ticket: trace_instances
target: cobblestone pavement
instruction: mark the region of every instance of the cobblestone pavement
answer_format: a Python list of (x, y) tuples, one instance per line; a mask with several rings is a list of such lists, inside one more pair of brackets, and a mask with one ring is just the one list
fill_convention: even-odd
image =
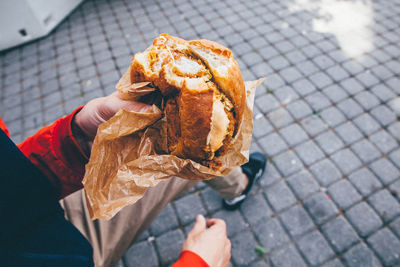
[[(257, 90), (254, 114), (255, 125), (252, 151), (262, 151), (269, 156), (268, 170), (240, 210), (233, 212), (223, 210), (218, 195), (201, 183), (188, 194), (168, 205), (145, 233), (124, 256), (120, 266), (147, 266), (170, 265), (178, 256), (181, 244), (198, 211), (206, 215), (226, 219), (232, 244), (232, 266), (239, 266), (390, 266), (400, 264), (400, 112), (400, 45), (400, 2), (393, 0), (360, 1), (306, 0), (233, 0), (117, 1), (87, 1), (79, 7), (48, 37), (0, 54), (1, 78), (1, 115), (10, 128), (13, 140), (19, 142), (45, 125), (91, 99), (111, 93), (117, 81), (129, 64), (131, 55), (146, 48), (159, 33), (166, 32), (188, 39), (205, 38), (221, 42), (234, 50), (246, 81), (266, 75), (267, 81)], [(265, 247), (266, 253), (262, 258), (254, 251), (257, 246)]]

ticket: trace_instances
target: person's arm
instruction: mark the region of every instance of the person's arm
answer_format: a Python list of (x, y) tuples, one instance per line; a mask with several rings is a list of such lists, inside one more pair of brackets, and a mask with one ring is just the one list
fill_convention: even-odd
[(84, 175), (85, 169), (85, 165), (88, 161), (88, 156), (90, 152), (90, 146), (96, 134), (98, 126), (113, 116), (119, 109), (124, 108), (132, 111), (143, 112), (147, 110), (149, 106), (140, 102), (122, 100), (116, 92), (106, 97), (98, 98), (91, 101), (86, 105), (77, 109), (72, 113), (43, 128), (34, 135), (28, 138), (18, 146), (24, 154), (47, 178), (53, 186), (56, 193), (60, 199), (82, 188), (81, 181)]
[(81, 181), (84, 174), (84, 167), (88, 160), (88, 158), (84, 153), (78, 144), (72, 132), (72, 124), (76, 115), (82, 108), (82, 106), (70, 114), (58, 120), (52, 124), (41, 129), (34, 135), (28, 138), (18, 146), (23, 153), (46, 177), (52, 184), (57, 196), (62, 198), (82, 187)]
[(193, 228), (189, 233), (188, 236), (183, 245), (181, 255), (179, 259), (172, 267), (182, 267), (186, 266), (197, 267), (224, 267), (228, 266), (231, 254), (231, 244), (226, 234), (226, 225), (224, 221), (219, 219), (209, 219), (207, 222), (201, 214), (196, 217), (196, 222)]

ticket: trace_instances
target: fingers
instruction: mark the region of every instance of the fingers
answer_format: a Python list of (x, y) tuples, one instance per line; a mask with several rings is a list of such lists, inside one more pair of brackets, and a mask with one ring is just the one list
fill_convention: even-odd
[(204, 217), (205, 216), (198, 214), (200, 215), (197, 215), (195, 224), (192, 230), (191, 231), (192, 234), (196, 234), (201, 232), (205, 230), (206, 226), (206, 221)]
[(226, 225), (225, 221), (221, 219), (212, 218), (207, 221), (207, 227), (209, 227), (209, 229), (219, 229), (217, 230), (223, 229), (225, 234), (226, 230)]
[(141, 112), (146, 112), (151, 106), (144, 103), (134, 101), (130, 101), (121, 99), (119, 94), (118, 92), (114, 92), (114, 93), (110, 95), (107, 98), (107, 104), (114, 112), (115, 113), (122, 108), (123, 108), (130, 111)]

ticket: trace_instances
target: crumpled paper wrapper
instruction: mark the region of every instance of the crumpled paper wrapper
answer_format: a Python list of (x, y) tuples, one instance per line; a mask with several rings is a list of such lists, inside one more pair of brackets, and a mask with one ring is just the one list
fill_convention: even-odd
[[(141, 113), (133, 112), (122, 109), (110, 119), (99, 126), (93, 145), (89, 162), (86, 166), (86, 171), (83, 181), (88, 208), (92, 219), (110, 219), (120, 210), (124, 207), (134, 203), (143, 197), (148, 188), (156, 186), (159, 182), (174, 176), (190, 180), (206, 180), (226, 175), (235, 167), (242, 165), (248, 161), (249, 151), (252, 134), (252, 111), (256, 87), (261, 84), (264, 79), (244, 83), (246, 90), (246, 104), (241, 125), (236, 136), (227, 152), (218, 158), (222, 163), (222, 167), (218, 170), (211, 169), (196, 162), (167, 154), (166, 121), (162, 115), (162, 111), (154, 105), (147, 113)], [(118, 91), (123, 93), (124, 98), (133, 100), (150, 92), (155, 88), (147, 87), (148, 83), (128, 84), (127, 71), (117, 85)]]

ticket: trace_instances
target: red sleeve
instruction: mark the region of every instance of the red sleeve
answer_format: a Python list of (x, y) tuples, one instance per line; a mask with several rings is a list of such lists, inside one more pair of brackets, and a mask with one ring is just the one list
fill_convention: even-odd
[(9, 131), (8, 130), (5, 124), (1, 118), (0, 119), (0, 129), (4, 131), (7, 136), (10, 137)]
[(188, 250), (184, 250), (186, 251), (182, 251), (180, 256), (179, 260), (172, 265), (172, 267), (188, 267), (186, 266), (195, 267), (210, 267), (200, 256), (193, 252)]
[(28, 138), (18, 146), (19, 148), (29, 160), (41, 170), (53, 185), (60, 199), (82, 188), (81, 181), (84, 175), (85, 169), (85, 165), (88, 159), (79, 146), (72, 134), (71, 125), (74, 117), (82, 108), (82, 106), (69, 115), (58, 120), (52, 124), (41, 129), (34, 135)]

